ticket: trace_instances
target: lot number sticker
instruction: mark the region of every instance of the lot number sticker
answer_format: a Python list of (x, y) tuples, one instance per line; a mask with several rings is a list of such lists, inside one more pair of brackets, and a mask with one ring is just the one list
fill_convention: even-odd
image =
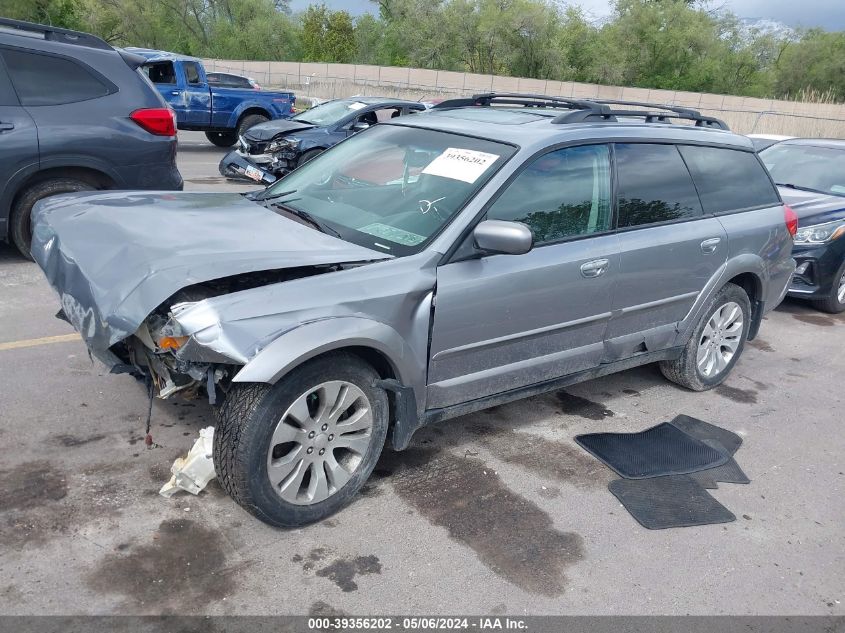
[(499, 156), (497, 155), (478, 151), (458, 148), (448, 148), (424, 168), (422, 173), (444, 177), (471, 183), (475, 182)]

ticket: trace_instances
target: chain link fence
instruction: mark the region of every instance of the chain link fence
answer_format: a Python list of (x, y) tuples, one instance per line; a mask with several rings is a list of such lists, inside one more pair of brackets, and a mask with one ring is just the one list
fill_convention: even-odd
[(721, 118), (734, 130), (741, 133), (778, 134), (791, 136), (845, 138), (845, 105), (776, 100), (692, 92), (636, 88), (422, 69), (348, 64), (334, 64), (295, 62), (266, 62), (204, 59), (207, 70), (235, 73), (252, 77), (265, 87), (292, 90), (302, 100), (312, 98), (329, 99), (361, 95), (381, 95), (421, 100), (446, 98), (483, 92), (519, 92), (578, 98), (597, 98), (626, 100), (692, 107), (706, 114)]

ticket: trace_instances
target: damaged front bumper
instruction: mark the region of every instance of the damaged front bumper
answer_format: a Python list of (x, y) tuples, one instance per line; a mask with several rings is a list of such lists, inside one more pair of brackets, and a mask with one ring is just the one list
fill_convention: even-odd
[[(224, 177), (239, 180), (244, 180), (269, 185), (275, 182), (279, 179), (269, 168), (271, 164), (267, 161), (260, 161), (254, 160), (255, 157), (248, 157), (238, 150), (232, 150), (222, 158), (219, 164), (219, 171)], [(271, 160), (273, 159), (270, 155), (261, 155)]]

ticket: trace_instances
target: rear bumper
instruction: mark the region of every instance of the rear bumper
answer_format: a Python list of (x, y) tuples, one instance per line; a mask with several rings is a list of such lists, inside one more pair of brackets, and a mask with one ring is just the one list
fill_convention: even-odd
[(829, 244), (810, 247), (796, 247), (792, 253), (797, 263), (797, 269), (791, 280), (788, 292), (789, 297), (809, 299), (826, 298), (830, 293), (834, 279), (845, 258), (845, 240), (837, 240)]
[(119, 189), (134, 190), (175, 191), (183, 191), (184, 184), (182, 176), (175, 164), (150, 163), (123, 167), (120, 170), (123, 182)]

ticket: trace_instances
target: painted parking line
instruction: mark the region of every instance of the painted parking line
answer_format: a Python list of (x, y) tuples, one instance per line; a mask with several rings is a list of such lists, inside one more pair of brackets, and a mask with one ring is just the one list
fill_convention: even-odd
[(33, 347), (37, 346), (81, 340), (78, 333), (53, 336), (6, 342), (0, 342), (0, 351)]

